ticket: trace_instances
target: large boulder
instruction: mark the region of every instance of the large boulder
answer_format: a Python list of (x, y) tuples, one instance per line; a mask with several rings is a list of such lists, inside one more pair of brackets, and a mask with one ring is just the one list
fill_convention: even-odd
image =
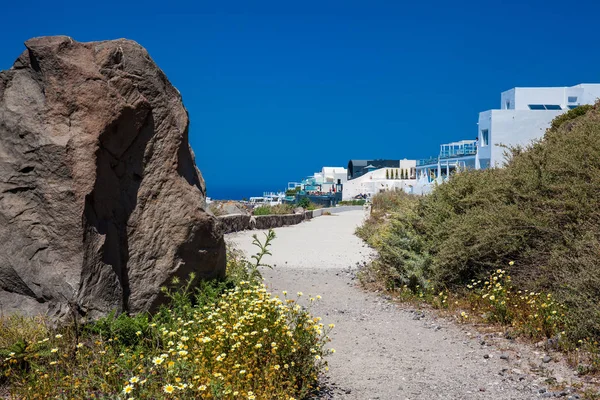
[(58, 319), (74, 311), (96, 318), (112, 310), (134, 313), (153, 309), (164, 300), (159, 289), (175, 276), (185, 278), (194, 271), (199, 279), (222, 276), (225, 269), (225, 247), (222, 234), (214, 217), (205, 212), (205, 185), (188, 143), (188, 116), (179, 93), (140, 45), (130, 40), (78, 43), (67, 36), (34, 38), (26, 42), (26, 50), (9, 70), (0, 72), (0, 308), (3, 313), (45, 314)]

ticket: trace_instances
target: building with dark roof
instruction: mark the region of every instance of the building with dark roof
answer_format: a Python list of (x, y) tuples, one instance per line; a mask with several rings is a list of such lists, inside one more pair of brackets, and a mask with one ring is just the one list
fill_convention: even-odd
[(376, 169), (385, 168), (399, 168), (400, 164), (400, 160), (392, 160), (379, 159), (375, 160), (349, 160), (347, 169), (348, 173), (348, 180), (354, 179)]

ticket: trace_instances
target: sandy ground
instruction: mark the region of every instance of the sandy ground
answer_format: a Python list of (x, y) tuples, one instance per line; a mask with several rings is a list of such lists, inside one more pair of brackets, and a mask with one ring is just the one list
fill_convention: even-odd
[[(322, 317), (325, 324), (335, 323), (331, 345), (337, 352), (329, 357), (330, 369), (327, 383), (330, 389), (323, 398), (364, 400), (369, 399), (532, 399), (546, 397), (578, 398), (569, 391), (550, 391), (546, 381), (551, 374), (570, 374), (569, 370), (556, 363), (545, 364), (541, 360), (545, 353), (527, 349), (499, 338), (482, 336), (468, 327), (436, 318), (433, 313), (411, 310), (391, 302), (389, 298), (366, 292), (357, 287), (354, 280), (354, 274), (359, 264), (366, 262), (374, 255), (353, 233), (356, 227), (362, 223), (365, 214), (361, 211), (352, 211), (330, 216), (323, 216), (295, 226), (276, 229), (277, 236), (271, 248), (273, 255), (264, 260), (275, 268), (262, 270), (266, 282), (274, 293), (286, 290), (291, 293), (301, 291), (306, 295), (320, 295), (324, 298), (312, 308), (313, 315)], [(261, 231), (247, 231), (227, 235), (227, 240), (250, 256), (257, 251), (251, 243), (253, 234), (263, 235)]]

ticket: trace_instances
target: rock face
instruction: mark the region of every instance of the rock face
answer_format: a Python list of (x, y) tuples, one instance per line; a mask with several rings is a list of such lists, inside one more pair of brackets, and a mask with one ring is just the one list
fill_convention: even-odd
[(26, 50), (9, 70), (0, 72), (0, 308), (3, 313), (47, 314), (54, 318), (64, 317), (74, 309), (93, 318), (112, 310), (138, 312), (152, 309), (163, 301), (159, 289), (175, 276), (185, 278), (193, 271), (200, 278), (218, 277), (225, 272), (225, 244), (215, 218), (205, 212), (205, 186), (188, 143), (188, 116), (178, 92), (141, 46), (129, 39), (79, 44), (68, 37), (42, 37), (26, 41)]

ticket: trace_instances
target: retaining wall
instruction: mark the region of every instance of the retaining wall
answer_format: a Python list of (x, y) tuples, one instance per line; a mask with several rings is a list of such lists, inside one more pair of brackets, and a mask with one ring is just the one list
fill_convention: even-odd
[(249, 216), (251, 215), (236, 214), (221, 216), (217, 217), (224, 234), (253, 229), (270, 229), (284, 226), (295, 225), (312, 218), (322, 216), (325, 211), (333, 214), (346, 211), (359, 210), (363, 209), (363, 206), (339, 206), (341, 207), (324, 208), (308, 211), (297, 214), (271, 215)]
[(251, 229), (251, 224), (252, 216), (248, 215), (238, 214), (230, 214), (232, 215), (218, 216), (217, 218), (224, 234), (246, 230)]
[(273, 215), (263, 215), (255, 217), (255, 229), (268, 229), (291, 225), (295, 225), (305, 220), (305, 212), (300, 214)]

